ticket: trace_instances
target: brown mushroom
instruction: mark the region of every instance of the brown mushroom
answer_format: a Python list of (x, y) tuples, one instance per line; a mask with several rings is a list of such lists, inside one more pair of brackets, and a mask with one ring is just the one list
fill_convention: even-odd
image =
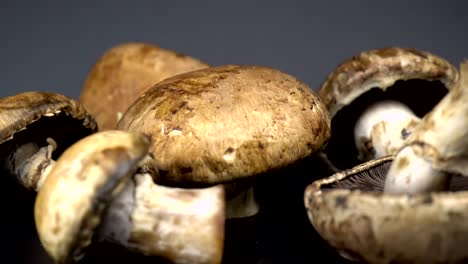
[(100, 131), (114, 128), (121, 116), (135, 99), (147, 89), (156, 83), (166, 78), (177, 74), (207, 67), (208, 65), (194, 58), (149, 44), (132, 42), (118, 45), (108, 50), (95, 64), (90, 71), (86, 80), (83, 86), (79, 100), (83, 105), (95, 118), (99, 126)]
[(0, 161), (5, 170), (18, 178), (19, 182), (28, 189), (37, 189), (54, 164), (54, 160), (69, 146), (78, 140), (96, 131), (96, 124), (92, 118), (77, 101), (60, 94), (43, 92), (24, 92), (16, 95), (0, 98)]
[[(328, 114), (323, 105), (310, 88), (293, 77), (274, 69), (258, 66), (223, 65), (182, 74), (162, 81), (144, 93), (127, 111), (118, 124), (119, 129), (144, 133), (153, 139), (151, 149), (155, 157), (155, 162), (160, 174), (160, 182), (167, 185), (184, 186), (204, 186), (222, 183), (227, 186), (227, 218), (245, 217), (255, 215), (259, 209), (253, 189), (256, 176), (265, 175), (292, 164), (315, 153), (328, 139), (330, 132)], [(292, 174), (290, 181), (294, 181)]]
[(59, 158), (38, 193), (35, 206), (35, 220), (41, 243), (56, 263), (71, 263), (79, 260), (84, 256), (92, 241), (105, 241), (118, 244), (130, 250), (144, 255), (164, 257), (173, 263), (220, 263), (223, 249), (224, 229), (224, 190), (221, 185), (200, 189), (186, 189), (165, 187), (154, 184), (153, 178), (157, 172), (149, 165), (152, 158), (148, 151), (150, 144), (148, 138), (140, 134), (109, 130), (90, 135), (69, 147)]
[(328, 77), (319, 90), (319, 94), (330, 113), (332, 133), (329, 143), (325, 151), (326, 156), (331, 163), (339, 169), (347, 169), (361, 162), (393, 154), (399, 149), (423, 116), (431, 110), (443, 97), (458, 79), (458, 73), (455, 67), (439, 56), (426, 52), (413, 49), (392, 47), (365, 51), (342, 63)]
[(449, 92), (423, 119), (399, 151), (392, 156), (370, 161), (311, 184), (305, 191), (305, 204), (311, 222), (321, 236), (340, 252), (344, 257), (368, 263), (465, 263), (468, 257), (465, 245), (468, 240), (468, 173), (466, 155), (468, 151), (468, 61), (461, 64), (460, 79)]

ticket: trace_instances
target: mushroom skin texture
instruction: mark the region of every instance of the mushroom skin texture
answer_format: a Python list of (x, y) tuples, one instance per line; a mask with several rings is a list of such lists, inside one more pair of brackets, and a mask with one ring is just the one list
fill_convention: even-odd
[(398, 152), (386, 178), (385, 191), (393, 193), (414, 193), (438, 191), (446, 190), (452, 174), (460, 174), (468, 177), (468, 162), (467, 158), (468, 146), (468, 61), (464, 61), (460, 68), (460, 80), (430, 113), (425, 116), (422, 122), (416, 129), (402, 149)]
[(464, 263), (468, 257), (468, 253), (465, 246), (468, 241), (468, 180), (464, 177), (459, 176), (455, 178), (450, 187), (449, 192), (440, 192), (394, 195), (383, 192), (385, 178), (394, 156), (390, 156), (370, 161), (320, 180), (314, 182), (306, 188), (304, 196), (305, 205), (310, 221), (319, 234), (346, 259), (364, 263), (429, 263)]
[(367, 108), (358, 120), (354, 129), (354, 135), (355, 145), (358, 151), (358, 159), (363, 160), (369, 160), (390, 155), (397, 152), (403, 146), (405, 141), (415, 128), (421, 121), (420, 117), (415, 116), (411, 109), (401, 103), (394, 101), (381, 101)]
[[(321, 86), (318, 93), (330, 113), (332, 134), (329, 143), (325, 149), (326, 157), (338, 170), (352, 167), (364, 161), (393, 154), (399, 149), (404, 141), (402, 137), (409, 135), (417, 122), (438, 103), (458, 79), (457, 69), (449, 62), (439, 56), (427, 52), (408, 48), (390, 47), (365, 51), (340, 64), (327, 78)], [(388, 118), (390, 110), (399, 115), (404, 114), (405, 120)], [(361, 120), (361, 114), (367, 115), (367, 120)], [(358, 135), (353, 134), (353, 130), (361, 131)], [(393, 104), (391, 109), (387, 108), (389, 103)]]
[(37, 229), (41, 243), (56, 263), (72, 263), (81, 259), (93, 240), (108, 241), (118, 244), (138, 253), (164, 257), (174, 263), (221, 263), (224, 234), (224, 190), (221, 185), (203, 189), (180, 189), (155, 185), (151, 173), (155, 171), (144, 161), (150, 159), (148, 138), (140, 134), (109, 130), (88, 136), (68, 148), (59, 159), (37, 195), (34, 212)]
[(152, 138), (151, 150), (155, 157), (155, 162), (161, 176), (160, 182), (170, 185), (211, 185), (221, 183), (231, 187), (241, 181), (240, 188), (234, 187), (227, 190), (228, 200), (227, 204), (228, 218), (253, 216), (260, 209), (250, 190), (255, 177), (287, 166), (316, 152), (327, 140), (330, 134), (330, 126), (328, 113), (320, 100), (308, 86), (291, 76), (274, 69), (258, 66), (223, 65), (178, 75), (161, 82), (145, 92), (127, 111), (118, 124), (118, 129), (139, 132), (148, 135)]
[(73, 143), (86, 136), (96, 132), (97, 126), (94, 120), (78, 102), (61, 94), (45, 92), (26, 92), (6, 97), (0, 98), (0, 160), (3, 168), (18, 179), (19, 183), (28, 189), (36, 190), (55, 163), (53, 155), (56, 156)]
[(117, 45), (106, 51), (100, 59), (94, 64), (87, 77), (84, 83), (79, 100), (84, 106), (95, 118), (101, 130), (113, 129), (125, 111), (146, 89), (151, 87), (156, 83), (164, 79), (181, 73), (208, 67), (207, 64), (197, 59), (147, 43), (135, 42), (130, 42)]

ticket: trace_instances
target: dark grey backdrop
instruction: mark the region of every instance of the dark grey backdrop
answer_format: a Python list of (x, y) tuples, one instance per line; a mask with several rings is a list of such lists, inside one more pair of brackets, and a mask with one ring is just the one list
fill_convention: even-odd
[(117, 0), (83, 1), (2, 1), (0, 7), (0, 97), (28, 90), (46, 90), (60, 92), (76, 98), (90, 67), (105, 50), (118, 43), (128, 41), (146, 41), (202, 59), (213, 65), (232, 63), (257, 64), (274, 67), (294, 75), (316, 89), (331, 70), (341, 61), (363, 50), (396, 45), (428, 50), (457, 63), (468, 54), (465, 50), (468, 40), (466, 27), (468, 19), (464, 1), (340, 1), (157, 1), (121, 1)]
[[(0, 1), (0, 97), (30, 90), (55, 91), (77, 98), (88, 71), (97, 58), (107, 49), (119, 43), (129, 41), (142, 41), (149, 42), (199, 58), (213, 65), (233, 63), (263, 65), (277, 68), (297, 77), (316, 89), (328, 74), (337, 64), (361, 51), (386, 46), (406, 46), (430, 51), (446, 58), (456, 64), (468, 56), (468, 48), (466, 4), (461, 1), (354, 1), (228, 1), (121, 1), (117, 0), (69, 1)], [(46, 259), (36, 240), (30, 213), (32, 197), (25, 202), (17, 201), (24, 192), (10, 196), (2, 195), (3, 203), (10, 206), (2, 210), (2, 230), (8, 230), (2, 236), (0, 248), (4, 257), (13, 257), (16, 263), (43, 263)]]

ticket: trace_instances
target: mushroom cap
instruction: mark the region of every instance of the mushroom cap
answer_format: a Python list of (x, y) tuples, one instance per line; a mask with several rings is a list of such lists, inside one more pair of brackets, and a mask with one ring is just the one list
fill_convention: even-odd
[(260, 174), (286, 166), (317, 151), (328, 140), (330, 133), (330, 124), (328, 113), (320, 100), (308, 86), (291, 76), (274, 69), (258, 66), (223, 65), (182, 74), (162, 81), (144, 93), (128, 110), (117, 125), (119, 129), (141, 132), (152, 137), (151, 149), (162, 180), (166, 182), (196, 184), (211, 184), (225, 182)]
[(188, 56), (150, 44), (144, 43), (130, 42), (132, 43), (124, 43), (111, 48), (97, 61), (90, 71), (81, 91), (80, 101), (84, 106), (95, 118), (98, 124), (100, 130), (113, 129), (117, 123), (121, 113), (122, 115), (135, 99), (147, 89), (156, 83), (168, 77), (181, 73), (208, 67), (204, 62)]
[(43, 185), (37, 196), (34, 211), (37, 230), (42, 244), (46, 250), (57, 263), (68, 263), (78, 260), (82, 255), (85, 248), (90, 244), (95, 228), (99, 225), (104, 211), (113, 199), (121, 190), (138, 168), (138, 164), (147, 156), (149, 148), (149, 142), (147, 138), (141, 135), (120, 131), (110, 131), (96, 133), (82, 139), (70, 147), (60, 156)]
[[(332, 72), (322, 84), (318, 93), (326, 106), (332, 119), (332, 134), (326, 152), (329, 159), (334, 165), (342, 169), (351, 167), (357, 164), (357, 150), (354, 146), (353, 129), (358, 117), (370, 105), (378, 101), (395, 100), (407, 105), (417, 116), (422, 117), (428, 112), (442, 99), (458, 80), (459, 76), (456, 67), (446, 60), (432, 53), (409, 48), (390, 47), (365, 51), (343, 62)], [(343, 156), (347, 157), (353, 157), (352, 160), (341, 161)], [(343, 148), (348, 153), (343, 154)]]
[(97, 126), (94, 120), (78, 102), (61, 94), (45, 92), (26, 92), (11, 96), (0, 98), (0, 136), (1, 152), (5, 154), (17, 145), (27, 142), (35, 142), (42, 145), (46, 144), (46, 138), (51, 137), (58, 143), (57, 153), (61, 153), (64, 149), (81, 138), (97, 131)]
[(393, 155), (379, 159), (370, 161), (320, 180), (314, 182), (306, 188), (304, 197), (305, 205), (310, 221), (319, 234), (344, 257), (353, 260), (368, 263), (461, 263), (468, 258), (466, 247), (468, 240), (468, 181), (466, 177), (455, 177), (452, 183), (450, 192), (437, 192), (413, 195), (400, 195), (384, 194), (382, 190), (384, 185), (386, 173), (393, 159)]
[(404, 80), (418, 79), (430, 81), (439, 81), (443, 83), (448, 90), (458, 80), (458, 71), (450, 62), (434, 54), (424, 51), (409, 48), (391, 47), (387, 48), (376, 49), (363, 52), (340, 64), (327, 78), (320, 88), (319, 94), (330, 113), (332, 117), (343, 107), (347, 105), (364, 93), (373, 88), (378, 88), (384, 90), (394, 85), (395, 81)]

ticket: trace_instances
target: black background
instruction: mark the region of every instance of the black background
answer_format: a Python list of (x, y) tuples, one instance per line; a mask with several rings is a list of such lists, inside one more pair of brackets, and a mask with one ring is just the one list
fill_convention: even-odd
[[(0, 1), (0, 97), (31, 90), (53, 91), (77, 98), (84, 80), (91, 66), (104, 51), (117, 44), (129, 41), (144, 41), (196, 57), (212, 65), (231, 64), (254, 64), (274, 67), (297, 77), (316, 90), (327, 75), (340, 62), (364, 50), (392, 46), (412, 47), (432, 52), (443, 57), (456, 64), (466, 57), (468, 44), (467, 29), (468, 19), (465, 1), (334, 1), (148, 1), (131, 1), (111, 0), (89, 1)], [(14, 258), (9, 263), (50, 263), (36, 241), (30, 212), (33, 195), (15, 187), (5, 181), (5, 187), (15, 191), (2, 192), (2, 202), (6, 206), (1, 215), (3, 235), (0, 249), (5, 258)], [(310, 247), (310, 259), (316, 259), (321, 254)]]

